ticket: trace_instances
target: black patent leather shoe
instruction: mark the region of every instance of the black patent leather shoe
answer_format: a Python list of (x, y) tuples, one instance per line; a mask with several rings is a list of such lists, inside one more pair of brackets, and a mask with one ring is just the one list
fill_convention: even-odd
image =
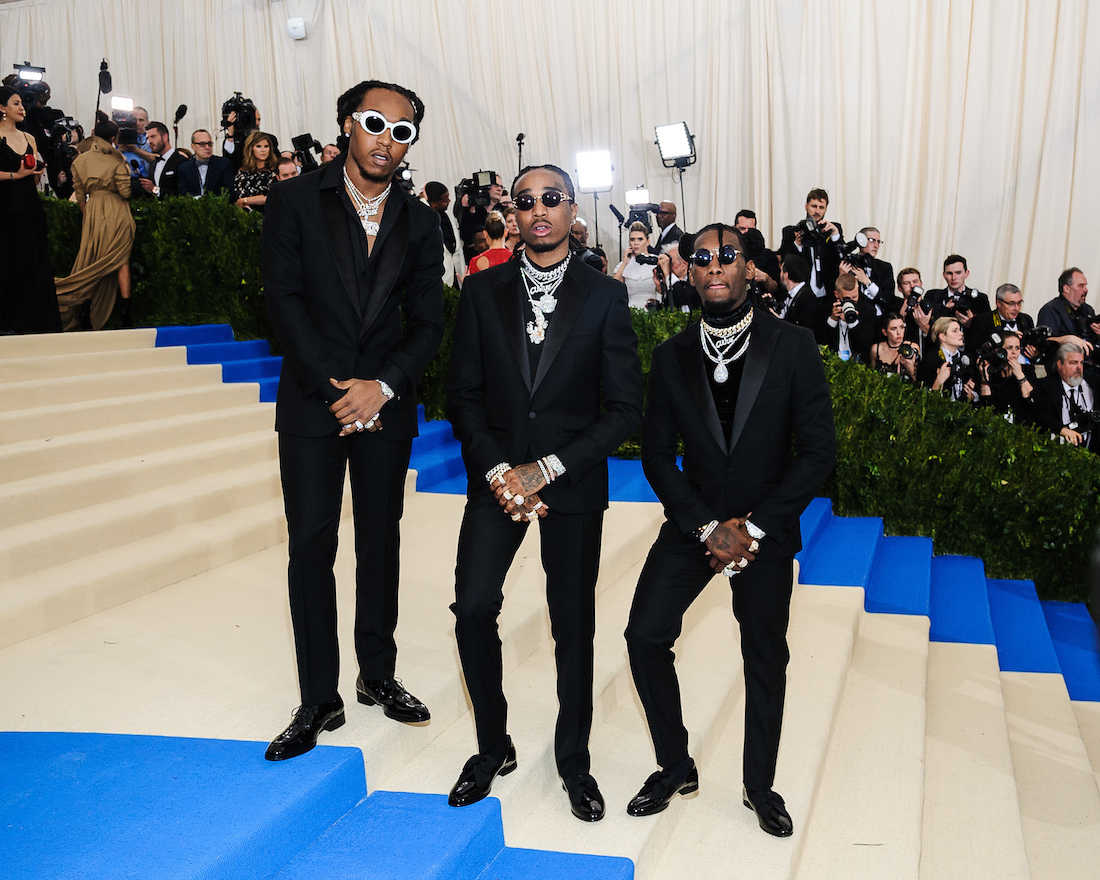
[(386, 716), (392, 719), (406, 723), (418, 723), (428, 721), (431, 717), (428, 709), (420, 700), (408, 692), (396, 678), (364, 681), (360, 675), (356, 682), (357, 700), (364, 705), (381, 705)]
[(475, 803), (485, 798), (491, 791), (493, 781), (498, 776), (504, 776), (515, 770), (517, 766), (516, 751), (510, 741), (506, 759), (498, 766), (489, 756), (482, 754), (474, 755), (467, 761), (459, 778), (449, 794), (448, 802), (451, 807), (462, 807)]
[(786, 809), (783, 798), (773, 791), (755, 792), (750, 793), (747, 789), (743, 789), (743, 803), (756, 814), (761, 829), (774, 836), (781, 837), (790, 837), (793, 832), (793, 823)]
[(583, 821), (591, 822), (598, 821), (603, 818), (605, 812), (604, 799), (596, 781), (591, 775), (583, 774), (563, 779), (562, 788), (568, 792), (572, 814)]
[(345, 724), (345, 714), (343, 701), (338, 697), (334, 702), (312, 706), (301, 706), (295, 711), (294, 720), (267, 748), (265, 758), (270, 761), (279, 761), (299, 756), (313, 749), (322, 730), (334, 730)]
[(649, 776), (636, 796), (628, 803), (627, 810), (628, 815), (639, 817), (653, 815), (666, 809), (674, 796), (692, 797), (698, 792), (699, 786), (698, 772), (691, 758), (666, 770), (658, 771)]

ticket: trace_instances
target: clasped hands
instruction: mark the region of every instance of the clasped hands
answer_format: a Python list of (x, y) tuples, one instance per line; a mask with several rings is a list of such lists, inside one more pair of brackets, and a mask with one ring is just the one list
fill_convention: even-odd
[(353, 378), (341, 381), (331, 378), (330, 382), (334, 387), (346, 390), (345, 394), (333, 404), (329, 408), (341, 425), (340, 436), (363, 431), (374, 432), (382, 430), (381, 409), (388, 399), (382, 390), (378, 381)]
[(537, 518), (545, 517), (549, 509), (536, 493), (547, 485), (541, 470), (536, 463), (528, 463), (509, 469), (493, 479), (491, 488), (499, 504), (514, 522), (533, 521)]
[(732, 518), (719, 524), (706, 540), (706, 555), (710, 557), (709, 563), (713, 570), (726, 576), (730, 576), (745, 568), (754, 560), (759, 549), (759, 542), (750, 535), (745, 524), (749, 520), (748, 516)]

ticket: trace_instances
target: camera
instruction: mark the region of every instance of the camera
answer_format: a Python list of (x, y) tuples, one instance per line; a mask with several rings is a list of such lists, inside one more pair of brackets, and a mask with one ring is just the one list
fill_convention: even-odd
[(634, 258), (637, 263), (643, 265), (650, 265), (654, 266), (658, 265), (658, 256), (651, 254), (644, 253), (640, 254), (636, 254)]
[(460, 205), (464, 196), (468, 196), (468, 206), (473, 207), (488, 208), (491, 203), (490, 189), (496, 178), (496, 171), (475, 171), (467, 178), (462, 180), (456, 187), (456, 198)]
[(859, 319), (859, 314), (855, 303), (847, 299), (841, 300), (841, 315), (844, 322), (850, 325), (856, 323)]
[(916, 346), (907, 341), (903, 341), (898, 349), (898, 354), (900, 358), (908, 360), (918, 356), (918, 351)]
[(72, 143), (70, 135), (74, 132), (81, 136), (82, 132), (82, 126), (72, 117), (64, 116), (56, 122), (50, 131), (50, 139), (56, 155), (61, 159), (70, 161), (78, 155), (76, 144)]
[(652, 203), (640, 203), (631, 206), (626, 221), (625, 225), (629, 226), (635, 222), (641, 222), (650, 230), (653, 224), (650, 222), (649, 215), (651, 213), (656, 214), (659, 209), (659, 205)]
[[(944, 292), (944, 305), (948, 312), (973, 312), (975, 302), (977, 302), (979, 294), (976, 290), (964, 289), (960, 294), (948, 288)], [(952, 309), (946, 304), (954, 302), (954, 309)]]
[(921, 286), (913, 286), (906, 300), (906, 308), (911, 311), (918, 305), (926, 313), (930, 313), (935, 305), (934, 300)]
[(293, 137), (291, 141), (294, 153), (301, 165), (302, 172), (312, 171), (319, 167), (317, 161), (310, 152), (311, 149), (320, 155), (322, 151), (322, 146), (309, 132)]
[(1023, 331), (1021, 335), (1021, 347), (1034, 346), (1040, 353), (1052, 334), (1052, 328), (1041, 325)]
[(864, 233), (858, 232), (854, 239), (846, 244), (840, 243), (839, 248), (842, 261), (846, 261), (854, 267), (868, 273), (872, 270), (873, 257), (869, 254), (862, 252), (862, 248), (868, 246), (868, 240)]
[(993, 333), (989, 339), (980, 345), (978, 357), (986, 363), (991, 374), (1001, 374), (1008, 368), (1009, 360), (1008, 354), (1003, 347), (1003, 338), (997, 333)]
[(1100, 425), (1100, 411), (1096, 410), (1086, 410), (1082, 408), (1075, 402), (1071, 400), (1069, 406), (1069, 414), (1070, 420), (1067, 427), (1078, 432), (1093, 430)]
[(757, 289), (754, 282), (753, 288), (756, 295), (756, 300), (761, 307), (774, 312), (778, 314), (781, 307), (781, 303), (776, 296), (762, 289)]
[(137, 146), (139, 140), (136, 118), (132, 111), (118, 110), (112, 110), (111, 118), (118, 126), (119, 130), (117, 140), (119, 147)]
[[(233, 141), (236, 146), (242, 146), (250, 133), (258, 128), (258, 110), (251, 99), (243, 97), (239, 91), (223, 103), (222, 108), (221, 129), (226, 132), (231, 125), (234, 130)], [(233, 122), (228, 121), (231, 113), (235, 113), (235, 118)]]
[(951, 368), (947, 383), (952, 383), (961, 386), (972, 378), (971, 362), (968, 356), (964, 354), (954, 359), (951, 363)]

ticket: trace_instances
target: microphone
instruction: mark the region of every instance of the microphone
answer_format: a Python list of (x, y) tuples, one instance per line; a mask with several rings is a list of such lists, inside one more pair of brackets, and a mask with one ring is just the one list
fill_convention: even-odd
[(618, 221), (620, 225), (625, 224), (625, 218), (623, 214), (613, 205), (609, 205), (610, 210), (614, 214)]
[(102, 94), (109, 94), (112, 90), (112, 78), (108, 68), (108, 63), (106, 57), (101, 62), (99, 74), (99, 89)]
[(177, 108), (173, 122), (174, 125), (178, 123), (186, 114), (188, 109), (186, 104), (182, 104)]
[(129, 160), (129, 164), (133, 170), (136, 176), (140, 176), (140, 166), (139, 162), (135, 159)]
[(516, 139), (517, 143), (518, 143), (522, 144), (525, 138), (525, 134), (521, 132), (517, 135)]

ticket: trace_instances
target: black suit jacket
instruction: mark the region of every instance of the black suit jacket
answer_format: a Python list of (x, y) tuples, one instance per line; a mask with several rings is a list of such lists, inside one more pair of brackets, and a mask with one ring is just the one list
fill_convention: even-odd
[[(819, 351), (811, 333), (758, 308), (754, 318), (729, 442), (719, 419), (704, 366), (697, 321), (655, 349), (648, 384), (642, 451), (644, 471), (665, 509), (666, 518), (684, 535), (715, 519), (722, 521), (751, 513), (751, 520), (767, 533), (757, 558), (791, 558), (801, 547), (799, 516), (835, 466), (836, 439), (829, 389)], [(683, 468), (677, 467), (678, 438), (683, 440)]]
[[(867, 298), (858, 298), (855, 303), (859, 317), (858, 323), (849, 328), (849, 344), (853, 354), (864, 363), (869, 363), (870, 348), (876, 340), (879, 323), (874, 307)], [(839, 323), (835, 328), (827, 324), (832, 315), (833, 300), (826, 297), (818, 305), (817, 341), (822, 345), (826, 345), (835, 352), (839, 350)]]
[(871, 271), (867, 273), (871, 281), (877, 285), (879, 291), (875, 297), (864, 296), (875, 304), (877, 309), (883, 314), (899, 311), (901, 301), (896, 294), (896, 283), (891, 263), (872, 258)]
[(640, 426), (642, 407), (642, 374), (625, 286), (573, 258), (556, 295), (558, 303), (550, 317), (536, 372), (532, 376), (525, 323), (531, 318), (517, 260), (471, 275), (464, 285), (456, 320), (447, 394), (447, 410), (456, 438), (461, 441), (470, 495), (486, 491), (485, 473), (504, 460), (515, 466), (555, 453), (566, 468), (566, 474), (539, 493), (550, 508), (563, 513), (592, 512), (608, 507), (607, 457)]
[[(990, 339), (994, 332), (1001, 332), (1005, 321), (997, 310), (975, 315), (969, 326), (964, 332), (966, 347), (972, 356), (978, 351), (983, 343)], [(1018, 330), (1022, 332), (1034, 327), (1034, 322), (1030, 316), (1022, 312), (1018, 316), (1016, 322)]]
[(658, 229), (658, 238), (654, 247), (655, 251), (659, 253), (664, 246), (678, 241), (683, 235), (683, 231), (675, 222), (667, 231), (663, 236)]
[(415, 386), (442, 339), (442, 244), (437, 213), (395, 186), (387, 197), (372, 255), (373, 270), (369, 281), (357, 276), (353, 247), (365, 248), (365, 238), (353, 237), (348, 213), (353, 211), (343, 186), (341, 161), (335, 161), (313, 174), (299, 176), (272, 188), (267, 200), (263, 236), (263, 274), (267, 309), (284, 354), (277, 398), (276, 430), (294, 435), (320, 437), (340, 429), (328, 406), (344, 393), (330, 384), (329, 379), (380, 379), (388, 383), (397, 396), (383, 408), (386, 437), (403, 440), (417, 435)]
[[(186, 157), (175, 149), (164, 163), (164, 167), (161, 173), (159, 187), (159, 198), (179, 195), (178, 182), (178, 168), (188, 161)], [(155, 167), (162, 163), (156, 163), (150, 168), (147, 178), (155, 181)]]
[(802, 283), (789, 304), (784, 315), (784, 320), (805, 328), (815, 333), (819, 322), (819, 302), (808, 283)]
[[(1053, 434), (1058, 434), (1062, 428), (1066, 426), (1062, 416), (1063, 390), (1061, 380), (1052, 364), (1048, 373), (1044, 378), (1034, 383), (1034, 388), (1029, 405), (1025, 413), (1025, 419), (1030, 423), (1048, 430)], [(1092, 452), (1100, 451), (1100, 430), (1092, 428), (1088, 447)], [(1089, 381), (1095, 406), (1100, 406), (1100, 386)], [(1084, 425), (1076, 430), (1081, 431), (1091, 426)]]
[(779, 255), (802, 253), (812, 268), (815, 264), (815, 258), (821, 262), (818, 277), (825, 290), (824, 298), (828, 301), (833, 294), (836, 280), (839, 276), (840, 257), (837, 246), (844, 241), (842, 225), (835, 223), (839, 236), (837, 242), (828, 241), (824, 246), (804, 245), (801, 252), (796, 247), (794, 234), (796, 227), (792, 225), (783, 228)]
[(179, 165), (176, 176), (179, 195), (200, 196), (204, 194), (213, 194), (228, 193), (232, 191), (234, 174), (233, 166), (229, 159), (213, 155), (208, 164), (205, 191), (202, 186), (197, 163), (195, 159), (188, 160)]

